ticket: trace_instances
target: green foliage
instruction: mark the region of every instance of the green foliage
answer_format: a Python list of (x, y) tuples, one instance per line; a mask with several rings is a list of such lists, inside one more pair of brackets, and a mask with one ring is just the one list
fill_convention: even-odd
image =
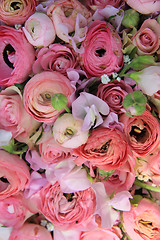
[(64, 109), (68, 112), (70, 112), (69, 108), (67, 106), (68, 99), (67, 98), (64, 94), (60, 93), (56, 93), (58, 94), (54, 94), (51, 100), (51, 105), (52, 103), (53, 108), (59, 111), (63, 109)]

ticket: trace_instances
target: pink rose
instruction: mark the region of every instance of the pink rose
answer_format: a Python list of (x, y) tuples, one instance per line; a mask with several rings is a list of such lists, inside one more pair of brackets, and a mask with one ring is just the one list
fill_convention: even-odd
[(138, 31), (133, 37), (132, 39), (132, 43), (139, 49), (137, 49), (137, 53), (140, 55), (151, 55), (156, 52), (159, 48), (160, 36), (160, 24), (154, 19), (149, 19), (145, 20)]
[(23, 195), (22, 193), (18, 193), (18, 194), (11, 196), (0, 201), (0, 223), (8, 227), (19, 227), (24, 223), (25, 219), (29, 217), (30, 216), (29, 212), (25, 206), (24, 202)]
[(49, 164), (54, 163), (56, 163), (65, 159), (66, 158), (70, 157), (71, 153), (71, 149), (70, 148), (66, 148), (57, 143), (54, 139), (53, 135), (49, 132), (44, 132), (42, 138), (40, 139), (39, 146), (39, 151), (42, 157), (42, 161)]
[(70, 97), (74, 90), (71, 85), (69, 79), (60, 73), (55, 71), (53, 72), (45, 71), (43, 72), (35, 75), (29, 80), (25, 86), (23, 96), (23, 100), (24, 106), (27, 112), (35, 119), (40, 122), (54, 122), (58, 116), (63, 110), (59, 111), (53, 108), (51, 104), (51, 99), (54, 94), (60, 93), (64, 94), (67, 98), (68, 102), (67, 106), (70, 106), (71, 102)]
[(146, 156), (154, 151), (160, 143), (160, 128), (158, 120), (147, 110), (143, 114), (138, 116), (132, 117), (130, 117), (124, 114), (121, 116), (120, 120), (124, 125), (124, 132), (126, 136), (128, 142), (135, 156), (139, 157)]
[(112, 229), (108, 229), (98, 228), (98, 229), (88, 232), (86, 232), (82, 233), (81, 238), (80, 236), (80, 240), (95, 240), (93, 239), (100, 240), (120, 240), (122, 236), (122, 235), (121, 233), (118, 237), (116, 230), (115, 232), (114, 228)]
[(74, 229), (83, 226), (85, 226), (91, 218), (94, 212), (96, 204), (96, 199), (95, 194), (92, 188), (89, 188), (83, 191), (80, 191), (68, 194), (61, 192), (59, 183), (57, 181), (54, 185), (48, 184), (40, 191), (40, 197), (41, 203), (40, 210), (47, 219), (53, 223), (53, 225), (59, 229), (66, 230)]
[(114, 6), (116, 8), (120, 7), (120, 5), (125, 1), (123, 0), (88, 0), (86, 4), (87, 6), (88, 7), (95, 11), (95, 10), (99, 9), (103, 9), (104, 8), (108, 5)]
[(0, 150), (0, 175), (1, 179), (0, 184), (0, 200), (4, 200), (3, 199), (15, 194), (19, 192), (19, 191), (23, 191), (25, 187), (28, 183), (30, 178), (30, 175), (27, 164), (21, 159), (17, 155), (11, 154), (2, 150)]
[(1, 0), (0, 9), (0, 20), (7, 24), (8, 25), (23, 24), (28, 18), (28, 17), (36, 11), (36, 6), (38, 3), (38, 1), (36, 0), (26, 0), (16, 1), (8, 0), (10, 1), (2, 0)]
[(75, 31), (76, 18), (78, 13), (82, 14), (87, 20), (91, 18), (91, 14), (88, 9), (77, 0), (59, 0), (59, 1), (52, 2), (54, 3), (48, 8), (47, 13), (47, 15), (52, 19), (55, 29), (57, 36), (64, 41), (69, 43), (69, 39), (68, 36), (66, 36), (62, 30), (62, 25), (63, 27), (63, 28), (67, 28), (68, 33)]
[(20, 228), (15, 228), (13, 229), (9, 238), (9, 240), (23, 240), (21, 239), (30, 240), (45, 240), (43, 239), (49, 240), (53, 240), (53, 239), (49, 231), (44, 227), (37, 224), (30, 223), (26, 223)]
[(138, 206), (132, 206), (131, 210), (127, 212), (123, 212), (123, 224), (125, 231), (129, 236), (130, 238), (138, 240), (159, 240), (160, 238), (160, 213), (159, 215), (160, 210), (160, 206), (157, 204), (149, 200), (144, 198), (139, 202)]
[(109, 171), (120, 167), (124, 164), (125, 164), (128, 159), (130, 155), (130, 149), (123, 133), (117, 129), (101, 128), (95, 128), (97, 129), (93, 129), (86, 143), (77, 148), (73, 151), (74, 155), (79, 157), (74, 161), (79, 165), (87, 161), (88, 161), (94, 166), (96, 166), (101, 169), (105, 171)]
[(22, 30), (21, 29), (17, 30), (11, 27), (5, 26), (0, 26), (0, 73), (1, 71), (0, 78), (0, 86), (10, 86), (15, 84), (16, 83), (20, 84), (21, 83), (25, 81), (32, 70), (32, 65), (35, 59), (35, 52), (33, 47), (27, 40)]
[(39, 122), (35, 121), (25, 110), (23, 104), (22, 97), (20, 91), (15, 87), (9, 87), (4, 90), (1, 91), (0, 96), (0, 113), (1, 119), (0, 124), (0, 128), (4, 129), (11, 132), (13, 137), (20, 141), (28, 143), (30, 135), (38, 128), (39, 124)]
[(99, 84), (97, 94), (97, 96), (107, 103), (109, 105), (110, 109), (110, 111), (112, 111), (116, 113), (122, 113), (124, 109), (122, 104), (124, 99), (127, 94), (133, 91), (132, 88), (123, 81), (118, 82), (117, 80), (112, 81), (114, 82), (110, 82), (107, 84)]
[(125, 1), (130, 7), (143, 14), (149, 14), (160, 11), (160, 1), (158, 0), (154, 1), (156, 0), (135, 0), (137, 1), (129, 0), (125, 0)]
[(71, 46), (69, 44), (64, 45), (57, 43), (54, 44), (50, 45), (49, 48), (44, 48), (39, 51), (37, 55), (37, 59), (33, 65), (33, 71), (34, 73), (38, 73), (42, 71), (46, 71), (49, 70), (53, 71), (57, 71), (67, 76), (66, 71), (69, 68), (76, 68), (78, 63), (76, 54), (75, 53)]
[(113, 72), (117, 72), (122, 68), (123, 64), (122, 44), (119, 36), (112, 25), (103, 21), (95, 20), (90, 26), (87, 33), (86, 37), (82, 44), (84, 48), (84, 52), (81, 55), (81, 62), (83, 70), (87, 73), (88, 77), (96, 76), (98, 77), (104, 74), (106, 74), (110, 76)]
[(109, 176), (107, 180), (103, 181), (107, 194), (110, 195), (113, 193), (113, 188), (115, 193), (124, 191), (129, 190), (132, 186), (134, 182), (135, 178), (135, 172), (134, 170), (135, 162), (134, 158), (129, 158), (127, 162), (119, 168), (114, 171), (112, 175)]

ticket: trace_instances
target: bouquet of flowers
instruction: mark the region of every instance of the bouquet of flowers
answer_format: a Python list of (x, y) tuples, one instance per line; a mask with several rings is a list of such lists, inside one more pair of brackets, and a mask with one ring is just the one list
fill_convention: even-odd
[(160, 239), (160, 76), (160, 0), (85, 0), (17, 0), (0, 0), (0, 7), (0, 185), (0, 237), (4, 240), (95, 240), (121, 240), (141, 240)]

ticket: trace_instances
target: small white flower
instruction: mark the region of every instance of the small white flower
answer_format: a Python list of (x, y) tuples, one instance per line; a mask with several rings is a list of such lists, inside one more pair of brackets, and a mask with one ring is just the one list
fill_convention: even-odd
[(122, 78), (118, 77), (115, 79), (120, 82), (122, 80), (120, 79)]
[(118, 75), (115, 71), (113, 74), (112, 72), (112, 76), (114, 79), (118, 77)]
[(50, 230), (50, 232), (54, 230), (54, 227), (52, 223), (50, 221), (49, 224), (48, 222), (46, 226), (48, 230), (49, 232)]
[(41, 221), (40, 225), (44, 227), (47, 225), (47, 221), (45, 220), (41, 220)]
[(129, 55), (125, 55), (123, 56), (124, 58), (124, 63), (126, 64), (130, 64), (131, 63), (131, 59), (130, 61)]
[(22, 25), (20, 24), (15, 24), (15, 29), (18, 29), (22, 27)]
[(104, 84), (108, 84), (109, 83), (111, 79), (109, 78), (107, 74), (105, 74), (101, 76), (101, 82)]

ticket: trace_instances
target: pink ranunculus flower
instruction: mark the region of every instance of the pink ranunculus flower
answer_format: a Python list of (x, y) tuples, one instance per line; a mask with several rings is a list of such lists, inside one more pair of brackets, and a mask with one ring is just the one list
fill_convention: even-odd
[(124, 125), (124, 132), (126, 136), (128, 143), (130, 146), (135, 156), (139, 157), (146, 156), (154, 151), (160, 143), (160, 128), (158, 120), (147, 110), (143, 114), (138, 116), (130, 117), (124, 114), (121, 116), (120, 120)]
[(132, 206), (131, 210), (127, 212), (123, 212), (123, 223), (124, 229), (128, 236), (133, 239), (140, 240), (159, 240), (160, 238), (160, 213), (159, 215), (160, 210), (160, 206), (157, 204), (153, 202), (148, 199), (143, 198), (139, 203), (138, 206)]
[(148, 19), (144, 21), (140, 28), (135, 34), (132, 39), (132, 43), (137, 47), (137, 51), (138, 55), (151, 55), (155, 53), (159, 48), (160, 40), (160, 24), (154, 19)]
[(25, 34), (26, 37), (31, 44), (36, 47), (44, 47), (48, 46), (55, 41), (55, 30), (53, 24), (51, 20), (45, 13), (40, 12), (36, 12), (28, 18), (24, 25), (23, 30)]
[(117, 129), (101, 128), (97, 128), (92, 130), (90, 135), (86, 143), (77, 148), (73, 151), (74, 155), (78, 158), (75, 160), (76, 164), (80, 165), (85, 162), (88, 161), (94, 166), (96, 166), (101, 169), (105, 171), (108, 171), (116, 169), (124, 165), (128, 159), (130, 155), (130, 149), (124, 134), (119, 130)]
[(17, 83), (19, 84), (25, 81), (32, 70), (32, 65), (35, 59), (35, 51), (33, 47), (27, 40), (22, 30), (20, 29), (18, 30), (11, 27), (5, 26), (0, 26), (0, 73), (1, 71), (0, 78), (0, 86), (11, 86)]
[(44, 132), (42, 136), (42, 137), (38, 143), (39, 145), (39, 153), (40, 151), (42, 161), (48, 164), (51, 164), (56, 163), (65, 159), (71, 156), (71, 150), (70, 148), (66, 148), (57, 143), (54, 138), (51, 132)]
[(11, 233), (9, 239), (10, 240), (23, 240), (21, 239), (30, 240), (45, 240), (43, 239), (49, 240), (53, 240), (53, 239), (49, 231), (44, 227), (37, 224), (30, 223), (26, 223), (20, 228), (14, 228)]
[(91, 187), (85, 190), (72, 193), (68, 194), (64, 194), (60, 189), (60, 185), (57, 181), (54, 185), (48, 184), (40, 191), (40, 199), (41, 201), (40, 206), (40, 210), (47, 219), (52, 222), (55, 227), (59, 229), (64, 230), (76, 229), (80, 227), (84, 227), (91, 221), (96, 205), (96, 199), (95, 194), (92, 188)]
[(113, 72), (118, 72), (122, 67), (123, 66), (123, 62), (122, 45), (120, 36), (118, 34), (112, 25), (103, 21), (95, 20), (90, 26), (87, 33), (86, 37), (82, 44), (84, 48), (84, 52), (81, 55), (81, 63), (83, 70), (87, 73), (88, 77), (96, 76), (98, 77), (106, 73), (109, 77)]
[(132, 92), (133, 91), (131, 87), (123, 81), (123, 80), (119, 82), (116, 80), (112, 81), (114, 82), (110, 82), (107, 84), (102, 84), (104, 83), (99, 84), (97, 94), (97, 96), (107, 103), (110, 108), (110, 111), (112, 111), (119, 114), (120, 113), (124, 112), (124, 109), (122, 104), (124, 99), (127, 94)]
[(158, 12), (160, 11), (160, 1), (158, 0), (154, 1), (156, 0), (135, 0), (137, 1), (129, 0), (125, 0), (125, 1), (130, 7), (143, 14), (149, 14), (153, 13)]
[(19, 192), (24, 190), (29, 181), (30, 177), (30, 175), (28, 167), (26, 163), (18, 156), (13, 154), (9, 154), (9, 153), (2, 150), (0, 150), (0, 175), (1, 179), (0, 184), (0, 200), (4, 200), (3, 199), (11, 196)]
[(51, 99), (54, 94), (61, 93), (65, 95), (67, 97), (68, 101), (67, 106), (71, 106), (71, 102), (70, 97), (74, 90), (70, 83), (69, 79), (60, 73), (55, 71), (53, 72), (45, 71), (35, 75), (29, 80), (25, 86), (23, 96), (23, 100), (24, 106), (27, 112), (35, 119), (40, 122), (54, 122), (58, 116), (63, 110), (59, 111), (53, 108), (51, 104)]
[(52, 19), (55, 29), (57, 36), (65, 42), (69, 43), (69, 39), (68, 36), (65, 35), (63, 29), (67, 28), (67, 32), (69, 33), (75, 31), (76, 18), (78, 13), (82, 14), (88, 21), (91, 17), (91, 14), (89, 10), (77, 0), (59, 0), (59, 1), (52, 2), (54, 3), (48, 8), (47, 13), (47, 15)]
[(22, 0), (18, 1), (10, 0), (1, 0), (0, 9), (0, 20), (6, 24), (12, 26), (16, 24), (23, 24), (28, 18), (28, 17), (36, 11), (36, 6), (38, 3), (38, 1), (36, 0)]
[(122, 234), (120, 233), (117, 234), (117, 231), (114, 230), (114, 228), (110, 229), (100, 228), (97, 229), (92, 231), (82, 233), (80, 239), (81, 240), (95, 240), (93, 239), (100, 240), (120, 240), (122, 236)]
[(44, 48), (39, 51), (37, 55), (37, 58), (33, 65), (33, 71), (34, 73), (38, 73), (42, 71), (46, 71), (49, 70), (53, 71), (57, 71), (65, 75), (67, 75), (66, 70), (69, 68), (77, 68), (78, 62), (77, 56), (74, 51), (72, 47), (68, 44), (64, 45), (58, 43), (54, 43), (47, 48)]
[(76, 120), (73, 116), (73, 115), (69, 113), (65, 113), (64, 115), (59, 118), (56, 119), (53, 126), (53, 136), (56, 142), (62, 146), (66, 148), (76, 148), (85, 143), (86, 143), (87, 139), (88, 139), (89, 132), (88, 130), (84, 131), (81, 130), (83, 122), (82, 120)]
[(17, 228), (23, 225), (24, 221), (33, 214), (29, 212), (25, 205), (24, 198), (22, 192), (19, 193), (4, 199), (0, 200), (0, 224), (1, 224), (8, 227), (13, 227)]
[(115, 170), (112, 175), (109, 176), (107, 180), (103, 181), (103, 178), (102, 179), (103, 182), (106, 190), (107, 194), (111, 195), (113, 192), (114, 191), (115, 193), (123, 191), (128, 191), (132, 186), (134, 182), (135, 178), (135, 172), (134, 170), (135, 162), (134, 158), (129, 158), (127, 162), (121, 167)]
[(5, 89), (0, 92), (0, 113), (1, 119), (0, 124), (0, 128), (11, 132), (13, 137), (17, 139), (18, 141), (23, 142), (29, 143), (29, 138), (32, 133), (39, 127), (39, 122), (35, 121), (25, 110), (23, 106), (23, 103), (21, 94), (19, 90), (19, 89), (14, 86)]
[(88, 0), (86, 3), (87, 7), (88, 7), (95, 11), (95, 10), (104, 8), (105, 7), (108, 5), (114, 6), (116, 8), (120, 7), (120, 5), (125, 1), (123, 0)]

